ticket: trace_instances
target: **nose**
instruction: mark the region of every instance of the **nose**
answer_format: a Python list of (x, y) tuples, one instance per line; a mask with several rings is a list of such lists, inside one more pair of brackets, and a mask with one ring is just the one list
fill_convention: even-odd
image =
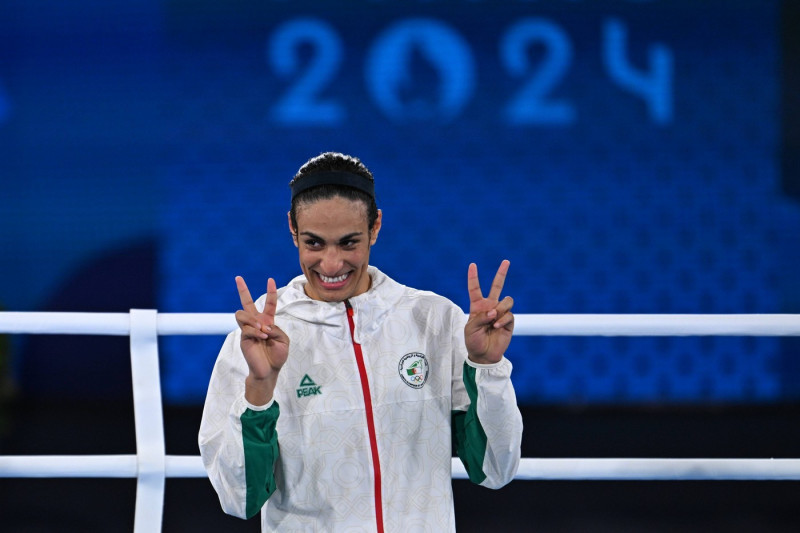
[(323, 274), (329, 276), (335, 276), (341, 271), (343, 264), (341, 253), (337, 246), (329, 246), (324, 250), (320, 265)]

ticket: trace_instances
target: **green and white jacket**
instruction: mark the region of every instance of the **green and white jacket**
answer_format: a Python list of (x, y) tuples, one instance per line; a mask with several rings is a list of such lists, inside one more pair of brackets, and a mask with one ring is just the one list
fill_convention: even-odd
[[(510, 377), (511, 363), (505, 358), (495, 365), (477, 365), (467, 361), (463, 330), (466, 316), (456, 305), (439, 295), (402, 286), (371, 266), (371, 290), (344, 303), (315, 302), (304, 294), (305, 279), (302, 275), (280, 289), (275, 322), (290, 338), (289, 359), (280, 372), (273, 401), (265, 406), (252, 406), (243, 397), (248, 368), (240, 349), (240, 330), (228, 334), (212, 373), (199, 434), (199, 445), (204, 464), (226, 514), (249, 518), (261, 510), (262, 531), (331, 531), (442, 532), (455, 530), (451, 476), (451, 454), (455, 448), (473, 482), (496, 489), (512, 480), (519, 466), (522, 423)], [(264, 295), (255, 303), (260, 310), (264, 306)]]

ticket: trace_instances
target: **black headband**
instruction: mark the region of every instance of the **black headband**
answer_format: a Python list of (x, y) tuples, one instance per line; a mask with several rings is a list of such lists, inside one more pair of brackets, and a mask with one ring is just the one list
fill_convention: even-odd
[(346, 171), (324, 171), (300, 176), (291, 185), (291, 196), (292, 200), (299, 194), (311, 188), (323, 185), (331, 185), (351, 187), (359, 190), (374, 198), (374, 182), (361, 175)]

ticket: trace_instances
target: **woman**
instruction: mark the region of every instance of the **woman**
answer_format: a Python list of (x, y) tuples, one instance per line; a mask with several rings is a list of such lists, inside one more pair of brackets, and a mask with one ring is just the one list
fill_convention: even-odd
[(254, 303), (242, 277), (235, 278), (243, 308), (235, 314), (240, 328), (227, 336), (212, 374), (199, 435), (200, 451), (211, 481), (226, 513), (248, 518), (261, 511), (262, 531), (446, 531), (455, 529), (451, 480), (451, 454), (454, 446), (472, 481), (494, 489), (511, 481), (519, 465), (522, 424), (510, 378), (511, 363), (503, 357), (513, 332), (512, 298), (499, 299), (509, 264), (503, 260), (487, 297), (482, 296), (474, 263), (468, 268), (469, 320), (455, 304), (435, 294), (402, 286), (369, 264), (370, 247), (377, 241), (382, 216), (375, 203), (373, 175), (358, 159), (338, 153), (325, 153), (306, 162), (291, 182), (292, 196), (289, 224), (303, 274), (279, 290), (271, 277), (265, 294)]

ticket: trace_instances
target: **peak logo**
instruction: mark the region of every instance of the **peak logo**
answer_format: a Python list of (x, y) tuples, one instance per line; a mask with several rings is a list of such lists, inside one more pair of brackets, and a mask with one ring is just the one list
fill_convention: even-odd
[(317, 385), (306, 373), (302, 379), (296, 391), (298, 398), (317, 395), (322, 394), (321, 387)]

